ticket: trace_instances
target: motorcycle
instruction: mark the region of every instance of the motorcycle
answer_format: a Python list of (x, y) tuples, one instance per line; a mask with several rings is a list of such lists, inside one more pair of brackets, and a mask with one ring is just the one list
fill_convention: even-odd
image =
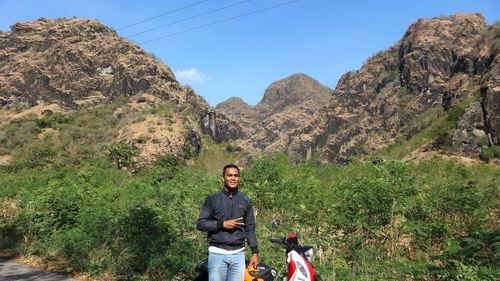
[[(312, 246), (303, 246), (299, 244), (297, 234), (291, 234), (286, 237), (281, 239), (271, 239), (270, 241), (279, 245), (286, 250), (286, 256), (287, 270), (286, 277), (283, 277), (283, 281), (323, 281), (312, 265), (313, 250)], [(277, 228), (280, 224), (280, 220), (273, 220), (272, 224), (273, 228)]]

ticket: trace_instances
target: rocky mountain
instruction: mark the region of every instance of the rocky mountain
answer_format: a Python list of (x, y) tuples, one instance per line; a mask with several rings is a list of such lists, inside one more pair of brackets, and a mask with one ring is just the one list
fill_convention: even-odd
[[(133, 146), (140, 151), (136, 161), (147, 167), (164, 154), (184, 158), (195, 157), (199, 151), (203, 134), (219, 143), (227, 142), (236, 149), (256, 153), (272, 153), (283, 150), (294, 161), (316, 156), (323, 161), (343, 163), (354, 154), (370, 154), (402, 139), (409, 140), (431, 128), (434, 135), (414, 149), (440, 149), (445, 146), (452, 147), (453, 153), (477, 158), (485, 148), (499, 145), (500, 137), (499, 59), (500, 37), (500, 23), (490, 24), (479, 14), (459, 14), (453, 16), (419, 20), (410, 26), (402, 39), (392, 47), (369, 58), (359, 70), (344, 74), (333, 91), (305, 74), (296, 74), (271, 84), (258, 104), (252, 107), (239, 98), (232, 98), (212, 108), (190, 88), (179, 84), (169, 67), (131, 42), (119, 37), (113, 30), (95, 20), (77, 19), (40, 19), (34, 22), (14, 24), (9, 32), (0, 32), (0, 128), (5, 128), (28, 116), (40, 119), (56, 114), (68, 115), (104, 104), (119, 104), (111, 114), (119, 121), (116, 130), (105, 142)], [(12, 159), (9, 149), (1, 145), (8, 142), (9, 132), (0, 129), (0, 159)], [(43, 137), (51, 128), (39, 126), (42, 130), (37, 137)]]
[[(24, 114), (12, 114), (12, 109), (24, 108), (28, 112), (40, 116), (61, 112), (65, 114), (94, 107), (101, 104), (107, 104), (123, 98), (134, 98), (114, 113), (124, 120), (138, 112), (145, 112), (158, 107), (167, 107), (173, 110), (170, 117), (150, 116), (146, 118), (136, 118), (121, 129), (113, 142), (122, 142), (140, 149), (139, 161), (147, 165), (160, 155), (171, 154), (182, 157), (184, 151), (189, 150), (196, 154), (200, 149), (202, 133), (207, 134), (220, 142), (226, 137), (236, 138), (241, 137), (238, 124), (234, 124), (221, 113), (217, 113), (199, 96), (192, 89), (180, 85), (168, 66), (158, 60), (152, 55), (146, 53), (138, 46), (120, 37), (112, 30), (96, 20), (60, 18), (62, 19), (42, 19), (27, 23), (18, 23), (12, 26), (10, 32), (0, 32), (0, 106), (2, 111), (0, 124), (6, 124)], [(189, 112), (190, 116), (182, 113)]]
[[(245, 107), (243, 111), (230, 113), (226, 103), (219, 105), (219, 109), (231, 115), (242, 124), (261, 124), (246, 140), (238, 141), (266, 152), (280, 150), (285, 151), (291, 159), (297, 160), (309, 157), (315, 152), (323, 161), (344, 162), (355, 153), (369, 154), (392, 143), (402, 135), (408, 139), (432, 124), (418, 121), (424, 118), (438, 120), (445, 118), (449, 111), (463, 111), (451, 133), (444, 130), (436, 134), (452, 143), (455, 153), (470, 157), (478, 157), (483, 148), (500, 144), (498, 139), (500, 109), (498, 51), (500, 47), (500, 24), (496, 23), (490, 26), (480, 14), (459, 14), (453, 16), (419, 20), (410, 26), (401, 40), (388, 50), (377, 53), (366, 61), (360, 70), (344, 73), (333, 92), (319, 85), (313, 91), (311, 79), (285, 79), (270, 86), (261, 102), (254, 109)], [(288, 88), (301, 89), (294, 95), (286, 95)], [(306, 104), (308, 105), (287, 107), (286, 104)], [(433, 140), (429, 140), (428, 146), (432, 147)], [(311, 96), (321, 91), (322, 95)]]
[[(498, 46), (499, 24), (490, 27), (480, 14), (461, 14), (448, 17), (431, 19), (422, 19), (410, 26), (402, 39), (393, 47), (370, 58), (359, 71), (345, 74), (340, 80), (331, 99), (323, 132), (327, 137), (324, 141), (324, 159), (343, 162), (351, 155), (358, 152), (369, 153), (392, 142), (405, 126), (411, 125), (417, 116), (424, 114), (431, 108), (441, 108), (446, 111), (464, 101), (468, 101), (481, 91), (481, 97), (477, 97), (483, 105), (489, 100), (498, 100)], [(469, 151), (475, 150), (474, 156), (478, 157), (482, 145), (479, 134), (472, 143), (463, 139), (453, 138), (453, 145)], [(499, 128), (477, 124), (473, 126), (494, 138)], [(484, 116), (498, 116), (500, 108), (484, 106)], [(416, 124), (407, 136), (409, 138), (423, 128)], [(489, 145), (498, 145), (498, 140), (491, 140)], [(480, 45), (478, 41), (487, 41)], [(469, 111), (471, 105), (464, 110)]]
[(267, 88), (261, 101), (256, 106), (249, 106), (238, 98), (232, 98), (216, 106), (216, 110), (223, 112), (241, 124), (244, 131), (245, 138), (236, 140), (235, 145), (241, 149), (258, 153), (273, 153), (279, 151), (288, 151), (291, 147), (291, 143), (302, 136), (297, 135), (297, 129), (307, 127), (316, 120), (325, 104), (329, 100), (332, 90), (305, 74), (296, 74), (273, 83)]

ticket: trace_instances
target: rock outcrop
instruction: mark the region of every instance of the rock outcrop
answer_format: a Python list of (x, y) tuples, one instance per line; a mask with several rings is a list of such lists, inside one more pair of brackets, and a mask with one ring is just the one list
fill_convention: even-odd
[(487, 133), (490, 143), (490, 145), (500, 145), (500, 83), (497, 81), (495, 85), (491, 85), (485, 86), (482, 90), (483, 104), (482, 102), (483, 115), (485, 123), (485, 126), (483, 130)]
[(15, 103), (25, 103), (28, 107), (44, 103), (56, 103), (67, 108), (76, 109), (91, 107), (104, 102), (110, 102), (121, 96), (130, 96), (146, 91), (177, 103), (185, 101), (180, 86), (172, 72), (167, 66), (158, 62), (137, 46), (119, 37), (114, 31), (95, 20), (71, 19), (42, 19), (34, 22), (14, 24), (11, 32), (0, 33), (0, 94), (3, 106)]
[(488, 145), (487, 135), (484, 130), (485, 126), (483, 113), (480, 102), (474, 102), (469, 105), (460, 119), (454, 132), (453, 139), (454, 149), (461, 155), (472, 157), (477, 157), (481, 152), (482, 147)]
[[(186, 150), (192, 151), (195, 157), (201, 145), (201, 136), (204, 132), (220, 142), (228, 138), (242, 137), (236, 125), (223, 114), (218, 114), (199, 96), (192, 89), (180, 85), (169, 67), (131, 42), (120, 37), (112, 30), (96, 20), (60, 18), (62, 19), (42, 19), (27, 23), (17, 23), (11, 27), (11, 32), (0, 32), (0, 108), (22, 107), (31, 108), (58, 108), (58, 111), (68, 113), (106, 103), (111, 103), (120, 98), (136, 97), (124, 106), (120, 114), (124, 115), (137, 110), (149, 110), (154, 107), (165, 106), (173, 108), (171, 117), (168, 122), (157, 116), (151, 116), (147, 119), (124, 125), (116, 140), (140, 148), (141, 152), (139, 158), (145, 166), (151, 164), (155, 158), (167, 153), (183, 158)], [(147, 136), (146, 131), (156, 131), (156, 136)], [(145, 129), (146, 124), (160, 124)], [(186, 113), (194, 118), (186, 118)]]

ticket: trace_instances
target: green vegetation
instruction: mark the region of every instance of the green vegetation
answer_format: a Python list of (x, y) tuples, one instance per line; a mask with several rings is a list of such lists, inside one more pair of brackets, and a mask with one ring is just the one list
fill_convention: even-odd
[(392, 159), (401, 159), (408, 155), (413, 151), (426, 145), (431, 146), (432, 148), (444, 151), (453, 151), (452, 143), (453, 135), (453, 130), (455, 129), (460, 118), (463, 115), (468, 104), (468, 100), (454, 106), (445, 112), (439, 107), (430, 108), (425, 112), (413, 118), (411, 122), (402, 128), (400, 135), (393, 144), (384, 149), (380, 150), (377, 154)]
[(135, 163), (133, 157), (139, 154), (138, 149), (122, 143), (107, 145), (107, 152), (109, 159), (115, 163), (117, 167), (122, 168), (128, 167), (126, 168), (132, 167)]
[(65, 124), (70, 122), (73, 121), (73, 116), (69, 115), (65, 115), (61, 113), (56, 113), (51, 115), (42, 117), (43, 118), (35, 119), (34, 121), (37, 126), (42, 129), (45, 128), (56, 128), (61, 127), (62, 124)]
[(16, 168), (57, 165), (77, 164), (84, 160), (104, 155), (106, 145), (114, 139), (120, 126), (119, 119), (112, 114), (119, 104), (105, 105), (96, 108), (83, 111), (70, 115), (65, 115), (57, 113), (39, 118), (28, 116), (23, 119), (17, 120), (2, 128), (0, 132), (0, 146), (14, 156), (14, 161), (18, 163), (10, 168)]
[[(292, 165), (283, 155), (254, 159), (243, 171), (243, 190), (252, 198), (257, 211), (258, 235), (261, 245), (261, 259), (283, 271), (283, 252), (268, 242), (270, 238), (300, 230), (302, 242), (316, 246), (316, 266), (326, 280), (343, 280), (496, 280), (500, 277), (498, 256), (500, 233), (496, 226), (499, 210), (500, 169), (485, 164), (471, 167), (436, 159), (418, 164), (407, 164), (375, 158), (369, 161), (358, 160), (344, 166), (306, 162)], [(133, 175), (119, 169), (111, 158), (103, 157), (82, 160), (78, 165), (33, 165), (29, 162), (17, 162), (15, 170), (10, 166), (0, 168), (0, 246), (18, 254), (41, 256), (45, 262), (59, 266), (62, 270), (83, 272), (91, 276), (110, 275), (120, 280), (170, 280), (192, 276), (197, 262), (202, 260), (206, 252), (204, 234), (195, 230), (196, 219), (204, 197), (219, 188), (220, 167), (234, 156), (226, 151), (225, 147), (208, 143), (194, 165), (186, 166), (183, 161), (170, 156), (159, 159), (154, 167)], [(269, 223), (274, 217), (283, 221), (283, 229), (273, 231)]]
[[(125, 99), (120, 99), (111, 104), (102, 105), (92, 109), (84, 110), (71, 114), (56, 113), (38, 118), (33, 115), (28, 115), (22, 119), (16, 120), (5, 126), (0, 131), (0, 153), (14, 155), (14, 163), (8, 168), (15, 169), (26, 167), (31, 167), (57, 165), (78, 165), (84, 160), (98, 157), (107, 156), (120, 168), (129, 167), (135, 165), (134, 158), (140, 151), (123, 143), (113, 144), (119, 130), (132, 122), (139, 122), (145, 120), (145, 114), (152, 114), (165, 118), (171, 125), (174, 121), (171, 106), (167, 104), (160, 104), (148, 110), (127, 113), (117, 116), (112, 112), (129, 101)], [(145, 142), (150, 135), (145, 134), (143, 138)]]
[[(81, 272), (93, 277), (115, 278), (119, 280), (185, 280), (194, 274), (195, 265), (206, 257), (205, 235), (195, 229), (199, 209), (206, 195), (220, 188), (220, 170), (223, 165), (247, 157), (231, 144), (215, 144), (205, 138), (201, 153), (195, 161), (185, 161), (170, 155), (161, 156), (150, 169), (133, 170), (136, 148), (120, 143), (111, 144), (125, 118), (144, 118), (144, 114), (159, 114), (167, 118), (171, 111), (161, 106), (151, 110), (118, 118), (113, 113), (118, 105), (105, 105), (68, 116), (56, 114), (40, 118), (29, 116), (3, 127), (0, 133), (0, 148), (14, 157), (10, 164), (0, 167), (0, 248), (16, 254), (41, 257), (43, 261), (66, 272)], [(325, 280), (498, 280), (500, 276), (499, 256), (500, 232), (498, 225), (500, 194), (499, 190), (500, 168), (486, 163), (470, 167), (437, 158), (416, 164), (407, 164), (394, 160), (385, 160), (380, 156), (364, 160), (355, 158), (347, 165), (320, 164), (316, 159), (292, 165), (283, 154), (251, 159), (243, 164), (242, 188), (253, 200), (257, 214), (257, 233), (261, 246), (261, 259), (283, 272), (284, 252), (269, 243), (269, 238), (282, 236), (291, 232), (300, 232), (302, 243), (315, 246), (315, 264)], [(399, 145), (387, 149), (385, 156), (396, 158), (425, 143), (436, 142), (440, 133), (454, 125), (461, 110), (457, 109), (445, 114), (437, 110), (419, 116), (412, 125), (420, 128), (411, 139), (401, 139)], [(498, 157), (498, 147), (483, 150), (484, 157)], [(270, 223), (272, 219), (281, 219), (282, 229), (272, 230)]]
[(402, 128), (400, 135), (393, 144), (390, 145), (386, 148), (376, 153), (390, 159), (401, 159), (415, 150), (423, 146), (432, 142), (437, 139), (436, 145), (442, 146), (451, 144), (451, 122), (449, 122), (441, 109), (437, 107), (430, 109), (424, 113), (417, 116), (413, 119), (411, 123)]
[(500, 158), (500, 146), (493, 146), (491, 147), (483, 148), (480, 156), (484, 161), (489, 162), (491, 159), (496, 158)]
[(148, 112), (151, 114), (153, 114), (168, 118), (172, 118), (173, 117), (172, 110), (171, 106), (169, 106), (166, 104), (161, 104), (151, 108)]
[(203, 145), (200, 154), (194, 163), (192, 167), (189, 169), (193, 176), (192, 178), (193, 182), (196, 182), (198, 177), (202, 177), (211, 174), (215, 174), (220, 173), (221, 168), (228, 163), (233, 163), (237, 160), (236, 154), (233, 154), (220, 146), (222, 145), (214, 144), (209, 138), (203, 139)]

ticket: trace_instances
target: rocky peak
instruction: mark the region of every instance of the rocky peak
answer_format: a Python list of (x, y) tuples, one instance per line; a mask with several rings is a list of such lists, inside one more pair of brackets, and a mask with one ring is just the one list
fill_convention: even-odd
[(306, 127), (310, 127), (321, 114), (321, 110), (330, 98), (332, 90), (310, 77), (304, 74), (296, 74), (278, 81), (271, 84), (266, 90), (263, 98), (257, 105), (252, 107), (245, 104), (238, 98), (233, 98), (218, 105), (217, 110), (231, 116), (240, 125), (246, 137), (237, 139), (235, 143), (248, 151), (270, 153), (278, 151), (288, 151), (291, 144), (297, 135), (297, 130)]
[[(499, 24), (489, 25), (480, 14), (460, 14), (454, 16), (420, 20), (410, 26), (402, 39), (390, 49), (378, 53), (368, 59), (359, 70), (345, 73), (333, 91), (305, 74), (296, 74), (273, 83), (267, 88), (261, 101), (255, 106), (250, 106), (238, 98), (232, 98), (212, 108), (190, 88), (179, 85), (169, 67), (131, 42), (117, 36), (113, 30), (95, 20), (77, 19), (43, 19), (30, 23), (16, 23), (10, 32), (0, 32), (0, 111), (20, 104), (33, 110), (40, 106), (70, 112), (111, 102), (120, 97), (134, 97), (116, 114), (126, 116), (136, 114), (136, 110), (157, 111), (158, 105), (174, 108), (168, 116), (151, 116), (123, 127), (118, 136), (120, 141), (132, 143), (140, 142), (139, 148), (149, 151), (148, 161), (162, 153), (181, 155), (188, 145), (198, 151), (202, 132), (218, 142), (234, 141), (235, 145), (249, 151), (268, 153), (283, 151), (294, 160), (308, 158), (316, 151), (324, 161), (343, 162), (356, 153), (370, 153), (392, 142), (405, 126), (430, 109), (441, 107), (445, 111), (476, 96), (476, 103), (471, 103), (458, 123), (452, 144), (457, 150), (475, 156), (485, 143), (499, 145), (499, 69), (498, 40)], [(156, 132), (150, 139), (143, 136)]]
[(14, 24), (11, 28), (11, 34), (17, 36), (37, 34), (41, 36), (53, 36), (53, 38), (61, 38), (73, 36), (77, 33), (84, 37), (94, 35), (97, 33), (111, 35), (116, 35), (116, 32), (111, 29), (97, 20), (72, 18), (74, 19), (59, 18), (57, 19), (50, 19), (42, 18), (33, 22), (22, 22)]
[(444, 44), (454, 43), (451, 47), (458, 47), (469, 44), (474, 40), (474, 36), (479, 34), (483, 30), (488, 27), (488, 23), (481, 14), (475, 13), (465, 13), (445, 17), (441, 17), (429, 19), (423, 18), (410, 25), (403, 37), (403, 42), (409, 43), (402, 48), (403, 53), (409, 53), (413, 49), (424, 48), (429, 47), (429, 44), (438, 45), (442, 46)]
[(317, 102), (322, 105), (327, 98), (328, 100), (331, 90), (324, 86), (314, 79), (302, 73), (295, 74), (271, 84), (265, 91), (263, 98), (255, 107), (263, 114), (274, 114), (283, 111), (286, 107), (295, 106), (307, 101), (314, 105)]
[(245, 101), (238, 97), (232, 97), (227, 100), (218, 104), (217, 103), (216, 109), (221, 110), (227, 112), (235, 111), (236, 112), (243, 112), (249, 109), (250, 107)]
[(442, 94), (450, 75), (459, 61), (463, 61), (460, 71), (465, 72), (471, 72), (474, 66), (471, 60), (472, 50), (472, 43), (476, 40), (478, 35), (488, 27), (488, 23), (480, 14), (474, 13), (467, 14), (459, 14), (447, 17), (428, 19), (420, 19), (409, 27), (402, 40), (399, 52), (401, 77), (401, 85), (407, 87), (412, 92), (428, 92), (425, 96), (433, 102), (438, 102), (437, 97)]

